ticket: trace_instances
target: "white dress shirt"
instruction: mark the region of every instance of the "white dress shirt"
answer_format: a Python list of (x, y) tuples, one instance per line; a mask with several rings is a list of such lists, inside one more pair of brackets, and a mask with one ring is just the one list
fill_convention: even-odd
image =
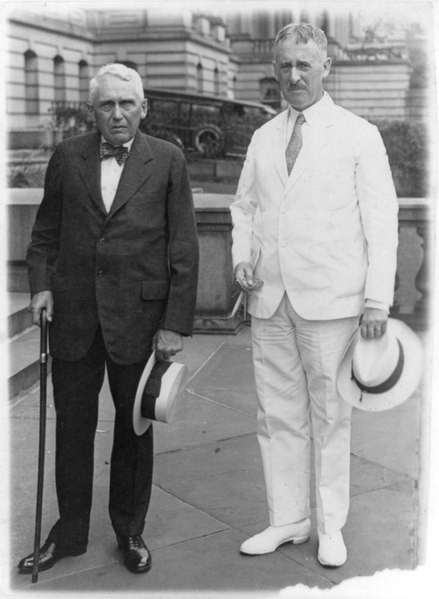
[[(107, 158), (101, 161), (101, 194), (108, 214), (109, 210), (110, 211), (117, 189), (119, 182), (125, 163), (119, 165), (114, 156), (110, 158)], [(134, 138), (122, 145), (130, 151)], [(102, 136), (101, 143), (106, 141)]]

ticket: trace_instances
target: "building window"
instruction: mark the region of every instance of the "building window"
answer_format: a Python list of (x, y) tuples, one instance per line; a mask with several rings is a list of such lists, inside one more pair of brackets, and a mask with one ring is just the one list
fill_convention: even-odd
[(216, 66), (215, 68), (214, 73), (214, 94), (216, 95), (220, 95), (220, 83), (219, 70)]
[(201, 64), (202, 63), (198, 63), (197, 68), (197, 92), (199, 93), (203, 93), (203, 68)]
[(227, 97), (231, 99), (235, 99), (236, 93), (236, 89), (237, 79), (236, 75), (229, 79), (227, 93)]
[(24, 70), (25, 74), (25, 99), (26, 113), (30, 115), (39, 113), (39, 97), (38, 80), (37, 57), (35, 53), (29, 50), (24, 55), (24, 62), (25, 66)]
[(63, 58), (57, 55), (54, 59), (54, 97), (55, 101), (62, 102), (66, 100), (65, 75), (65, 63)]
[(87, 102), (89, 97), (89, 66), (87, 62), (83, 60), (81, 60), (78, 65), (79, 69), (79, 98), (80, 102)]

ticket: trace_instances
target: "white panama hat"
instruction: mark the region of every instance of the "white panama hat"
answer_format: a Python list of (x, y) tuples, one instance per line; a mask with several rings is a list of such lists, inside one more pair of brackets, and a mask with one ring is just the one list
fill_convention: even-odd
[(171, 421), (177, 398), (185, 388), (188, 378), (188, 370), (186, 365), (171, 361), (157, 361), (154, 351), (148, 361), (141, 376), (136, 393), (133, 410), (133, 427), (136, 434), (140, 436), (146, 432), (150, 425), (152, 420), (167, 423)]
[(386, 334), (378, 338), (370, 339), (363, 339), (358, 328), (351, 337), (340, 363), (337, 378), (337, 389), (343, 399), (353, 406), (365, 411), (381, 411), (389, 409), (401, 404), (409, 398), (417, 388), (421, 378), (423, 367), (423, 351), (421, 343), (417, 335), (406, 325), (402, 321), (388, 318)]

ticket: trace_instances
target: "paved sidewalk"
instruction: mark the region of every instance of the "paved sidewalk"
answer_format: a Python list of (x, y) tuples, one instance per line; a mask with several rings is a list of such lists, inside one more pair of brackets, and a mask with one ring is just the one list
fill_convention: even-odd
[[(113, 408), (107, 386), (103, 392), (96, 441), (94, 498), (89, 548), (87, 553), (79, 557), (63, 559), (50, 570), (39, 574), (39, 584), (31, 584), (31, 577), (17, 574), (16, 563), (33, 548), (38, 436), (39, 398), (38, 388), (14, 400), (10, 408), (11, 492), (10, 534), (11, 538), (10, 590), (14, 594), (65, 592), (113, 594), (119, 596), (131, 593), (145, 597), (173, 595), (252, 594), (273, 595), (286, 587), (329, 589), (352, 577), (366, 577), (387, 569), (411, 570), (417, 565), (418, 520), (419, 440), (423, 408), (420, 391), (396, 409), (375, 415), (354, 410), (352, 434), (351, 512), (344, 531), (348, 550), (348, 562), (340, 569), (324, 569), (316, 559), (317, 545), (314, 508), (312, 517), (313, 529), (310, 541), (301, 546), (284, 545), (273, 554), (257, 557), (240, 556), (239, 547), (243, 540), (268, 525), (262, 470), (255, 432), (256, 406), (252, 369), (249, 328), (245, 327), (237, 336), (197, 335), (186, 341), (185, 350), (179, 357), (190, 368), (191, 380), (177, 408), (174, 425), (155, 424), (155, 465), (153, 494), (144, 537), (152, 551), (153, 567), (149, 573), (137, 576), (130, 574), (121, 562), (107, 512), (109, 467), (112, 432)], [(49, 385), (42, 541), (57, 514), (53, 475), (54, 467), (54, 413), (51, 389)]]

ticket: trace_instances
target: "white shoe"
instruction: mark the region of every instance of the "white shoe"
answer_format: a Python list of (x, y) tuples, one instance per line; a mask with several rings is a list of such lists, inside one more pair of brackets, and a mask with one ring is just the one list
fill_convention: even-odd
[(334, 533), (325, 534), (318, 530), (319, 547), (318, 552), (318, 560), (322, 566), (331, 567), (340, 567), (347, 561), (347, 551), (341, 531), (338, 531)]
[(310, 519), (307, 518), (299, 522), (278, 527), (270, 526), (262, 532), (246, 540), (241, 546), (240, 552), (249, 555), (259, 555), (274, 552), (281, 544), (289, 542), (296, 544), (304, 543), (309, 540), (311, 526)]

